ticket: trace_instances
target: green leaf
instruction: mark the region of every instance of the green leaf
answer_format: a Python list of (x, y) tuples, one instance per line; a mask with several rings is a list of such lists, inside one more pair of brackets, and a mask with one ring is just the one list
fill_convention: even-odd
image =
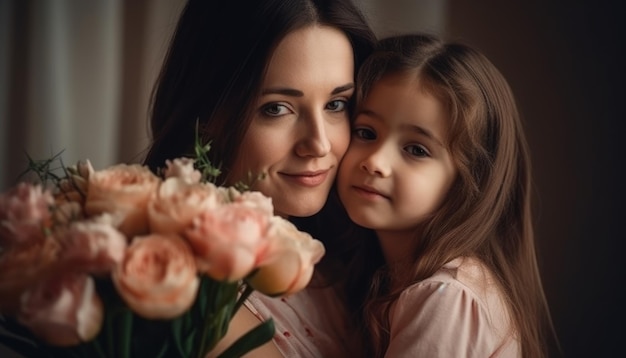
[(246, 284), (244, 290), (236, 302), (233, 309), (233, 315), (234, 315), (247, 299), (254, 290), (251, 286)]
[(218, 358), (237, 358), (271, 340), (275, 333), (275, 329), (273, 319), (269, 318), (267, 321), (263, 322), (256, 327), (249, 331), (232, 344), (231, 346), (218, 356)]

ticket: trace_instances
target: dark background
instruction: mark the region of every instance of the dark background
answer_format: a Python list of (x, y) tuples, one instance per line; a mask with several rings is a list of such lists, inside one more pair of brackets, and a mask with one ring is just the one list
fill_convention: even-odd
[(487, 1), (449, 1), (447, 36), (467, 42), (481, 49), (500, 69), (511, 84), (526, 124), (533, 160), (536, 195), (536, 221), (538, 248), (545, 289), (565, 357), (608, 357), (625, 356), (625, 271), (622, 262), (625, 235), (622, 230), (624, 197), (623, 148), (618, 138), (623, 136), (625, 85), (624, 65), (625, 33), (623, 4), (618, 1)]
[[(536, 221), (539, 261), (558, 336), (565, 357), (607, 357), (626, 356), (624, 323), (626, 319), (625, 269), (621, 267), (625, 236), (621, 229), (624, 199), (623, 150), (617, 139), (623, 134), (625, 84), (624, 55), (626, 40), (622, 6), (620, 1), (515, 0), (511, 1), (487, 0), (475, 1), (447, 0), (445, 37), (464, 41), (482, 50), (500, 69), (509, 81), (516, 95), (525, 122), (533, 158), (536, 198)], [(420, 0), (398, 0), (387, 3), (391, 6)], [(0, 345), (0, 358), (5, 353)]]

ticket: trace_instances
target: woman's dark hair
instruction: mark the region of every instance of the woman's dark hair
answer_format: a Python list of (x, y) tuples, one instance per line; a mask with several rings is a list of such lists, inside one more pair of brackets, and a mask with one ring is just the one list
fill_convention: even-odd
[(212, 142), (209, 157), (215, 165), (221, 165), (222, 172), (227, 176), (251, 118), (252, 104), (256, 101), (272, 52), (286, 35), (296, 30), (315, 24), (337, 28), (346, 34), (354, 50), (355, 69), (357, 69), (373, 48), (375, 37), (361, 12), (348, 0), (189, 0), (182, 12), (151, 99), (151, 124), (152, 142), (144, 162), (154, 171), (164, 165), (166, 159), (192, 155), (197, 121), (199, 126), (199, 133), (203, 142)]

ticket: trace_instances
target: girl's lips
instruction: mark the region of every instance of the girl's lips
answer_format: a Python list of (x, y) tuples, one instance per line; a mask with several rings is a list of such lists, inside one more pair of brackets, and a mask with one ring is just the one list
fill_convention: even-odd
[(352, 186), (352, 187), (357, 193), (358, 194), (363, 197), (370, 200), (378, 200), (383, 199), (387, 200), (391, 199), (387, 196), (374, 189), (368, 187), (358, 186)]
[(289, 181), (294, 182), (300, 185), (310, 187), (314, 187), (319, 185), (325, 182), (330, 170), (323, 170), (325, 171), (310, 172), (283, 174)]

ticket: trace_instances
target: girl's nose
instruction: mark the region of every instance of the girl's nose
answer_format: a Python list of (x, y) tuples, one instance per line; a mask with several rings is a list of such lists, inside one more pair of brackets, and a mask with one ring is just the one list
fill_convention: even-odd
[(384, 147), (379, 147), (364, 158), (359, 167), (371, 175), (382, 177), (388, 177), (391, 173), (390, 157), (384, 153)]

